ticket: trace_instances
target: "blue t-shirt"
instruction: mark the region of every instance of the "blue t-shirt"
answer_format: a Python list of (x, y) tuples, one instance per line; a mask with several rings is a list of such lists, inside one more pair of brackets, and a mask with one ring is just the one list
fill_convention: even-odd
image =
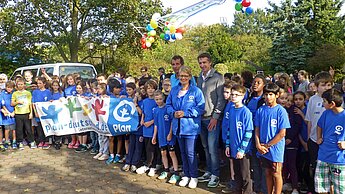
[(261, 96), (257, 97), (254, 97), (250, 100), (246, 106), (247, 106), (247, 107), (251, 112), (253, 116), (253, 120), (255, 120), (256, 110), (257, 112), (257, 107), (259, 100), (263, 97)]
[[(146, 122), (150, 121), (154, 119), (153, 114), (153, 109), (156, 108), (157, 105), (154, 99), (147, 98), (143, 100), (142, 110), (144, 115), (144, 122)], [(148, 137), (152, 138), (153, 136), (154, 128), (154, 124), (153, 124), (149, 127), (147, 127), (143, 126), (143, 135), (144, 137)]]
[(58, 92), (56, 93), (52, 93), (52, 100), (58, 100), (62, 97), (64, 97), (64, 92), (60, 92), (62, 93)]
[[(255, 127), (259, 127), (260, 131), (259, 136), (260, 134), (260, 143), (266, 144), (272, 140), (280, 131), (282, 129), (286, 129), (291, 127), (289, 121), (288, 114), (285, 108), (278, 104), (274, 107), (270, 107), (266, 105), (262, 106), (257, 110), (254, 122)], [(281, 138), (283, 139), (277, 143), (278, 144), (273, 145), (269, 148), (269, 152), (263, 155), (258, 152), (257, 155), (264, 157), (274, 162), (283, 162), (284, 160), (285, 138)]]
[[(140, 120), (138, 126), (137, 131), (132, 132), (132, 134), (142, 136), (143, 134), (143, 126), (140, 125)], [(137, 103), (141, 110), (142, 108), (143, 110), (143, 100), (138, 101)], [(140, 116), (139, 119), (141, 118)]]
[(223, 112), (224, 112), (222, 123), (222, 139), (223, 143), (225, 143), (227, 138), (228, 129), (229, 119), (230, 118), (229, 115), (229, 111), (231, 106), (234, 106), (233, 102), (228, 102)]
[[(4, 90), (5, 91), (1, 92), (1, 108), (4, 107), (10, 112), (14, 112), (14, 108), (15, 107), (11, 106), (11, 100), (13, 92), (11, 93), (9, 93)], [(15, 124), (15, 118), (10, 116), (4, 116), (4, 114), (1, 114), (0, 121), (2, 120), (2, 125), (10, 125)]]
[[(52, 100), (52, 95), (50, 90), (46, 89), (45, 90), (35, 89), (32, 93), (32, 101), (33, 103), (40, 102), (47, 102), (51, 100)], [(35, 118), (37, 122), (40, 122), (40, 119), (36, 117)]]
[(322, 113), (317, 125), (322, 129), (323, 143), (319, 147), (318, 156), (318, 160), (329, 163), (334, 164), (338, 164), (345, 165), (345, 150), (340, 149), (337, 144), (340, 141), (345, 141), (345, 133), (344, 129), (345, 125), (345, 110), (337, 114), (331, 110), (327, 110)]
[(73, 86), (68, 86), (67, 89), (66, 87), (64, 91), (65, 97), (71, 96), (75, 96), (77, 94), (76, 89), (76, 85), (71, 85)]
[[(235, 106), (231, 106), (229, 112), (229, 118), (228, 122), (229, 136), (229, 142), (230, 148), (231, 154), (230, 152), (231, 157), (236, 158), (236, 155), (240, 148), (243, 141), (244, 141), (246, 132), (251, 132), (254, 130), (252, 118), (252, 114), (248, 108), (244, 106), (239, 108), (235, 108)], [(251, 148), (251, 137), (246, 144), (245, 142), (246, 150), (245, 148), (244, 153), (246, 153), (250, 152)]]
[[(300, 134), (304, 142), (307, 142), (308, 140), (308, 131), (306, 122), (303, 122), (302, 125), (301, 129)], [(305, 116), (307, 110), (307, 106), (305, 106), (305, 107), (302, 111)], [(306, 151), (306, 149), (305, 151), (302, 145), (301, 147), (301, 151), (304, 151), (302, 152)]]
[(175, 139), (174, 137), (170, 140), (172, 141), (167, 141), (167, 137), (170, 131), (171, 123), (172, 119), (167, 112), (167, 110), (166, 106), (162, 107), (158, 107), (158, 106), (154, 109), (153, 113), (154, 117), (154, 124), (157, 128), (157, 137), (159, 145), (159, 147), (161, 147), (169, 145), (175, 145)]

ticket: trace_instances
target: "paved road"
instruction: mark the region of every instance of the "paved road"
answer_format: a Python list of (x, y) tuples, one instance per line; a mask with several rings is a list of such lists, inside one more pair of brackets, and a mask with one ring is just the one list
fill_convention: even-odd
[(139, 194), (153, 193), (219, 193), (221, 188), (211, 189), (206, 188), (206, 183), (199, 183), (198, 188), (196, 189), (182, 188), (178, 186), (169, 184), (164, 181), (159, 180), (155, 177), (149, 177), (145, 175), (138, 175), (133, 173), (121, 171), (122, 164), (107, 166), (102, 162), (95, 160), (88, 152), (84, 153), (76, 153), (72, 150), (64, 148), (58, 151), (52, 148), (48, 150), (34, 149), (32, 150), (25, 146), (25, 150), (18, 151), (8, 150), (4, 153), (0, 153), (0, 193), (60, 193), (58, 194), (67, 193), (141, 193)]

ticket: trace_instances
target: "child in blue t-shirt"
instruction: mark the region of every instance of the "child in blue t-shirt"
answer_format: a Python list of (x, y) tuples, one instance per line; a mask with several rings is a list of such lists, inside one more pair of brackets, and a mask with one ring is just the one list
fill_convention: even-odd
[(161, 151), (162, 159), (164, 170), (160, 175), (158, 179), (162, 180), (168, 178), (169, 168), (167, 153), (168, 151), (171, 158), (173, 166), (174, 173), (170, 178), (168, 182), (172, 184), (176, 184), (176, 183), (180, 178), (178, 174), (178, 161), (175, 152), (175, 148), (176, 136), (172, 134), (171, 121), (172, 119), (167, 112), (167, 108), (164, 101), (164, 95), (161, 91), (157, 90), (154, 94), (154, 98), (156, 103), (158, 107), (155, 108), (153, 112), (154, 116), (154, 132), (152, 140), (152, 144), (157, 144), (158, 142)]
[(74, 96), (77, 94), (76, 89), (76, 83), (75, 79), (72, 74), (68, 74), (65, 79), (64, 88), (65, 86), (64, 91), (65, 97)]
[(341, 92), (335, 89), (329, 89), (322, 94), (323, 104), (326, 110), (322, 114), (318, 122), (317, 127), (317, 143), (319, 146), (316, 170), (315, 173), (315, 191), (318, 193), (331, 193), (331, 184), (333, 187), (335, 194), (340, 194), (345, 193), (345, 133), (344, 129), (345, 125), (345, 112), (341, 105), (342, 105), (343, 101)]
[(53, 82), (52, 80), (51, 86), (52, 100), (58, 100), (63, 97), (65, 96), (63, 91), (62, 90), (60, 86), (59, 81), (54, 80)]
[(50, 147), (48, 140), (45, 135), (43, 130), (42, 125), (38, 116), (34, 103), (41, 102), (47, 102), (51, 100), (52, 100), (52, 95), (50, 90), (46, 89), (46, 79), (43, 77), (38, 77), (37, 80), (37, 84), (38, 88), (33, 91), (32, 94), (32, 100), (34, 108), (35, 118), (34, 118), (37, 122), (37, 142), (39, 142), (38, 147), (44, 149), (49, 149)]
[(2, 92), (1, 97), (1, 111), (3, 116), (2, 123), (4, 125), (5, 133), (5, 137), (4, 148), (6, 149), (11, 145), (10, 138), (10, 132), (12, 132), (12, 147), (13, 149), (17, 149), (16, 137), (15, 128), (15, 119), (14, 117), (15, 115), (13, 106), (11, 106), (11, 100), (13, 92), (15, 87), (15, 83), (11, 81), (9, 81), (5, 83), (5, 90)]
[(284, 136), (285, 138), (286, 129), (291, 127), (290, 126), (288, 115), (285, 109), (281, 105), (277, 104), (277, 99), (279, 96), (279, 86), (273, 83), (270, 83), (265, 86), (264, 91), (264, 95), (266, 104), (258, 109), (256, 113), (254, 124), (255, 124), (255, 141), (256, 147), (258, 151), (257, 155), (259, 156), (261, 160), (262, 166), (265, 170), (267, 190), (270, 194), (274, 190), (276, 194), (282, 192), (283, 179), (282, 181), (282, 167), (284, 155), (285, 141)]
[(229, 110), (229, 118), (226, 128), (224, 128), (228, 133), (226, 141), (226, 148), (225, 153), (227, 157), (231, 157), (233, 160), (233, 165), (235, 181), (237, 188), (228, 188), (223, 190), (235, 192), (252, 193), (252, 181), (250, 177), (250, 162), (249, 155), (247, 155), (251, 150), (251, 141), (252, 133), (254, 129), (252, 119), (252, 114), (248, 108), (243, 105), (243, 101), (246, 90), (245, 86), (238, 85), (234, 85), (231, 89), (230, 98), (233, 105)]
[[(158, 148), (156, 145), (152, 144), (152, 139), (154, 131), (154, 123), (153, 110), (157, 105), (154, 99), (154, 92), (157, 90), (158, 86), (156, 82), (152, 80), (150, 80), (145, 83), (145, 88), (148, 98), (147, 98), (143, 100), (142, 111), (141, 125), (143, 125), (143, 134), (145, 143), (146, 155), (146, 165), (144, 165), (139, 168), (135, 171), (139, 174), (143, 174), (150, 170), (148, 174), (150, 176), (154, 176), (156, 172), (155, 164), (156, 165), (158, 158), (157, 158), (159, 153)], [(156, 154), (156, 160), (154, 160), (154, 159)]]

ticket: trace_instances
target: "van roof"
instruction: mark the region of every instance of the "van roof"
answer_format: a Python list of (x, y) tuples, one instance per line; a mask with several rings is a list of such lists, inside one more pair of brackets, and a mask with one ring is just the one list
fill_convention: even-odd
[(16, 69), (24, 69), (22, 70), (29, 69), (33, 69), (40, 68), (44, 67), (42, 68), (49, 66), (76, 66), (74, 65), (83, 66), (91, 66), (89, 65), (93, 66), (94, 65), (83, 63), (49, 63), (45, 64), (33, 65), (28, 66), (20, 67)]

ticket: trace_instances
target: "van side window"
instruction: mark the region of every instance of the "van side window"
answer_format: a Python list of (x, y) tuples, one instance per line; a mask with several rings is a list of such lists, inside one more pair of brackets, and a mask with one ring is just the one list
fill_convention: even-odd
[(81, 76), (82, 79), (91, 79), (96, 77), (96, 73), (92, 67), (82, 66), (60, 66), (59, 73), (61, 75), (66, 75), (70, 74), (77, 73)]
[[(53, 76), (54, 74), (53, 75), (54, 71), (54, 68), (52, 67), (46, 67), (44, 68), (46, 72), (49, 76)], [(41, 68), (40, 69), (40, 70), (38, 74), (40, 77), (42, 75)]]

